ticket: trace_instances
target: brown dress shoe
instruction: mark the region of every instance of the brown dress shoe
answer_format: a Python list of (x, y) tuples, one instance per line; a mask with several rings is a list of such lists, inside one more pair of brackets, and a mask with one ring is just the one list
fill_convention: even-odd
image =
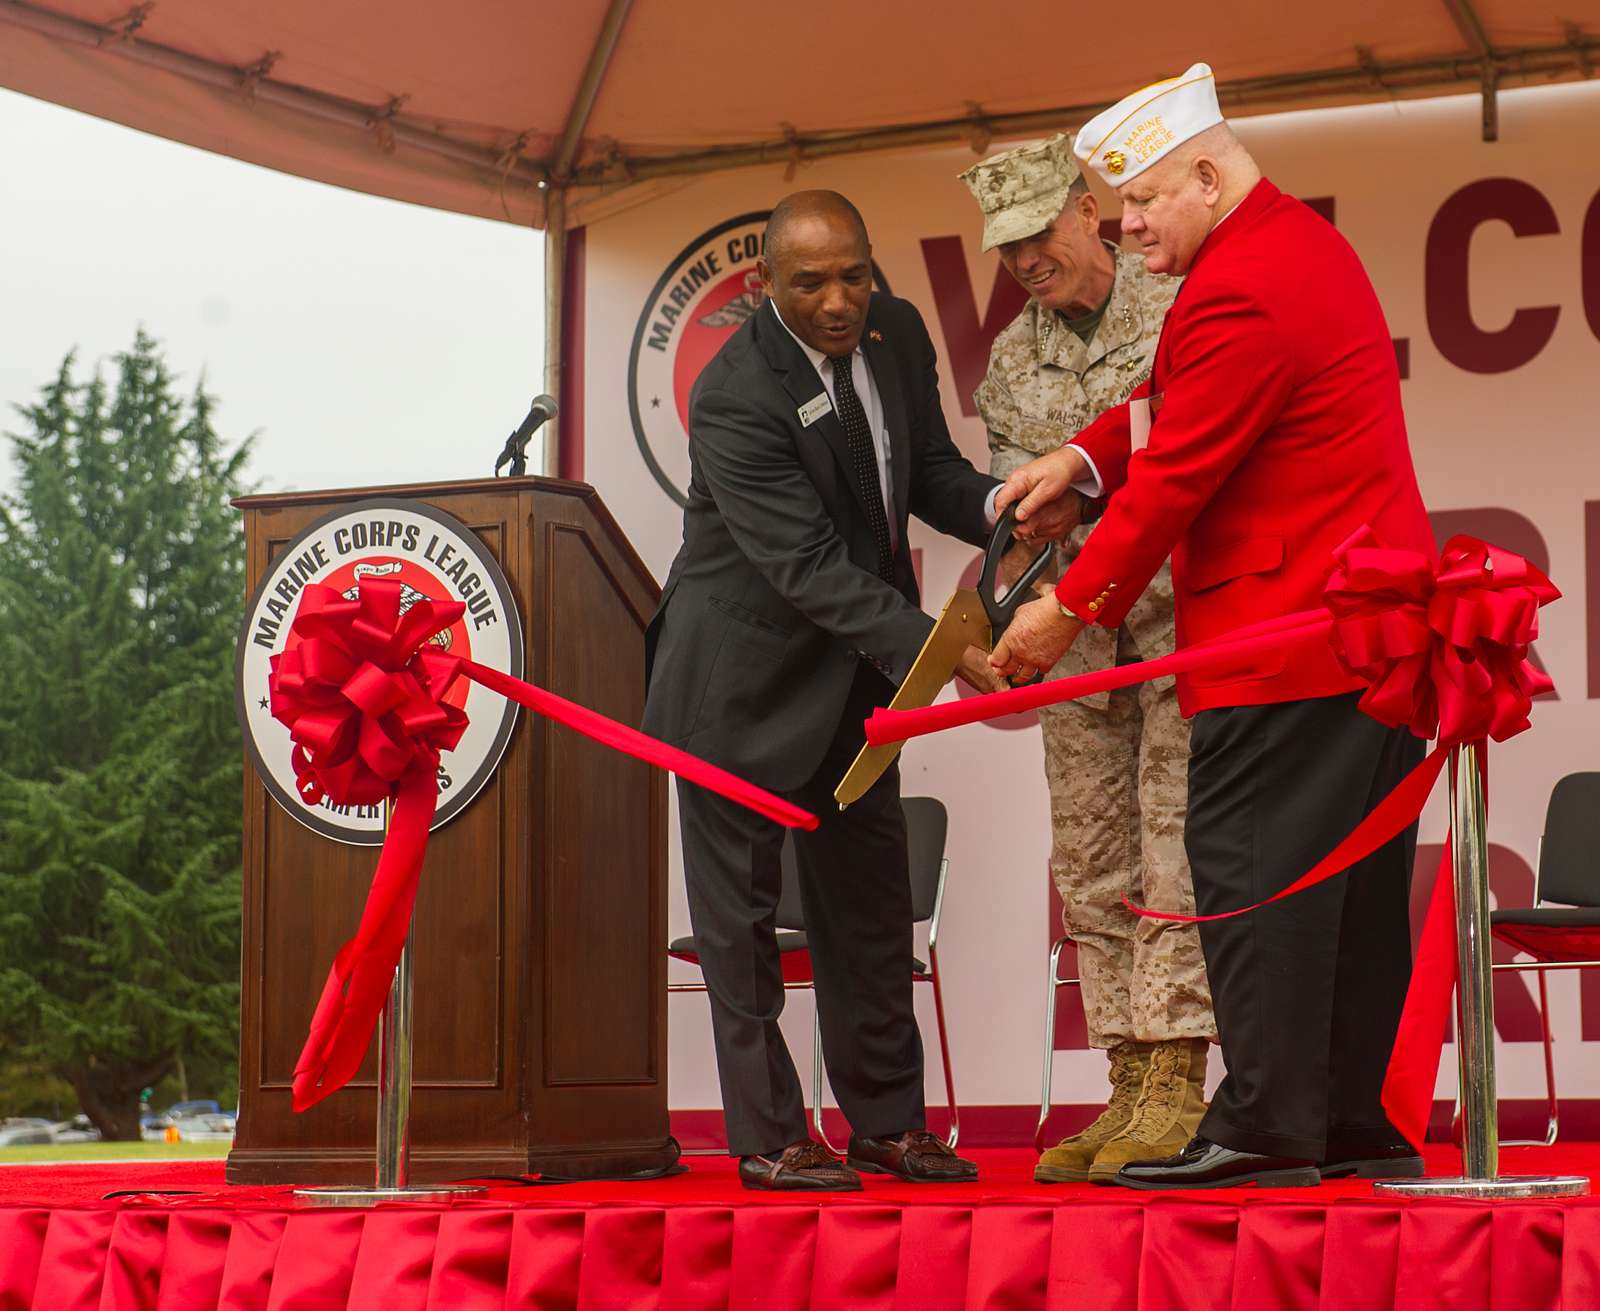
[(978, 1169), (975, 1162), (959, 1157), (944, 1141), (924, 1129), (912, 1129), (895, 1137), (875, 1138), (852, 1135), (848, 1144), (848, 1165), (863, 1172), (889, 1174), (911, 1183), (957, 1183), (978, 1181)]
[(790, 1145), (778, 1156), (749, 1155), (740, 1158), (738, 1173), (743, 1187), (755, 1190), (856, 1191), (862, 1187), (859, 1175), (831, 1152), (816, 1142), (806, 1139)]

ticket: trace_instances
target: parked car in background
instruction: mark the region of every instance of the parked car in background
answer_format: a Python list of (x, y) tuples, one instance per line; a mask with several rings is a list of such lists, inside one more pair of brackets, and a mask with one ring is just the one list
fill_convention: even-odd
[(141, 1115), (141, 1127), (147, 1140), (151, 1136), (148, 1131), (155, 1130), (154, 1138), (159, 1139), (163, 1136), (164, 1130), (178, 1119), (188, 1116), (223, 1113), (219, 1103), (212, 1099), (198, 1099), (178, 1102), (159, 1112), (148, 1110)]
[(54, 1141), (51, 1135), (52, 1123), (48, 1120), (37, 1117), (9, 1117), (0, 1122), (0, 1147), (46, 1145)]
[(96, 1142), (101, 1140), (101, 1133), (84, 1114), (80, 1114), (69, 1120), (58, 1122), (50, 1127), (48, 1141), (57, 1144)]
[(222, 1113), (222, 1109), (217, 1101), (212, 1099), (201, 1099), (178, 1102), (167, 1108), (165, 1114), (174, 1120), (197, 1115)]
[(222, 1110), (219, 1103), (211, 1098), (178, 1102), (158, 1113), (147, 1114), (141, 1118), (141, 1138), (145, 1141), (221, 1141), (233, 1138), (237, 1113)]
[(189, 1142), (212, 1141), (231, 1141), (235, 1135), (236, 1117), (228, 1112), (218, 1112), (183, 1116), (174, 1119), (173, 1125), (181, 1141)]

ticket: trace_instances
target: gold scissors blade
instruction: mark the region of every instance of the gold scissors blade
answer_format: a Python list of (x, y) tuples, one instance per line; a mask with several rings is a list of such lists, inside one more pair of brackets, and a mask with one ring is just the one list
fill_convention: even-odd
[[(976, 590), (958, 590), (947, 602), (906, 677), (888, 706), (896, 710), (918, 708), (930, 705), (953, 674), (968, 645), (991, 649), (991, 630), (988, 616)], [(874, 785), (900, 753), (902, 741), (876, 746), (864, 745), (833, 794), (841, 810), (862, 797)]]

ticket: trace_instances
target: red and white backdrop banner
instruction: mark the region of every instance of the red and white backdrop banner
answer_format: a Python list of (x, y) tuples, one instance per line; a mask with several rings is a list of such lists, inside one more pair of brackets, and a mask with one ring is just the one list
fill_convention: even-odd
[[(1600, 84), (1503, 94), (1498, 142), (1482, 143), (1476, 97), (1284, 114), (1235, 124), (1271, 179), (1324, 212), (1360, 252), (1386, 310), (1402, 371), (1404, 400), (1421, 483), (1441, 540), (1459, 531), (1482, 536), (1546, 568), (1566, 597), (1543, 613), (1535, 658), (1556, 679), (1557, 695), (1535, 704), (1532, 731), (1495, 750), (1490, 864), (1498, 904), (1529, 905), (1545, 801), (1556, 778), (1600, 765), (1600, 163)], [(958, 444), (978, 464), (988, 458), (972, 399), (993, 338), (1023, 301), (994, 256), (980, 254), (978, 212), (955, 175), (974, 159), (964, 148), (806, 164), (788, 181), (780, 168), (705, 179), (587, 229), (581, 282), (582, 476), (595, 485), (659, 578), (678, 547), (687, 459), (683, 423), (688, 389), (699, 369), (756, 304), (754, 262), (762, 217), (780, 195), (799, 187), (835, 187), (855, 200), (869, 224), (880, 283), (920, 306), (939, 351), (945, 410)], [(951, 876), (942, 946), (957, 1083), (972, 1139), (1029, 1131), (1039, 1084), (1047, 947), (1059, 921), (1046, 874), (1049, 811), (1039, 734), (1031, 716), (912, 741), (904, 753), (905, 791), (940, 796), (951, 810)], [(1600, 982), (1560, 975), (1551, 982), (1559, 1081), (1569, 1095), (1600, 1094)], [(1501, 1092), (1508, 1100), (1542, 1097), (1542, 1066), (1531, 984), (1507, 978), (1497, 991)], [(704, 999), (684, 995), (672, 1003), (670, 1079), (673, 1108), (716, 1108), (718, 1097)], [(1055, 1035), (1056, 1100), (1089, 1104), (1102, 1096), (1104, 1059), (1084, 1050), (1081, 1013), (1068, 997)], [(978, 567), (976, 551), (914, 526), (926, 605), (933, 608)], [(1438, 799), (1424, 818), (1413, 904), (1423, 905), (1446, 822)], [(784, 1023), (804, 1060), (810, 1040), (810, 1001), (799, 993)], [(672, 933), (689, 931), (675, 841)], [(1441, 1068), (1440, 1095), (1453, 1090), (1453, 1048)], [(930, 1102), (940, 1097), (935, 1059), (929, 1069)]]

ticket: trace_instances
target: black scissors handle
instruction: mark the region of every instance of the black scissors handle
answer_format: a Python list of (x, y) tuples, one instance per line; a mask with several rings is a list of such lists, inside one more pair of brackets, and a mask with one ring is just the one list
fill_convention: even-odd
[(997, 641), (1021, 605), (1034, 598), (1032, 585), (1048, 565), (1052, 550), (1051, 544), (1047, 543), (1014, 583), (1003, 600), (996, 599), (996, 587), (1001, 560), (1012, 543), (1015, 520), (1015, 506), (1005, 508), (995, 527), (986, 554), (977, 592), (990, 620), (992, 640)]

